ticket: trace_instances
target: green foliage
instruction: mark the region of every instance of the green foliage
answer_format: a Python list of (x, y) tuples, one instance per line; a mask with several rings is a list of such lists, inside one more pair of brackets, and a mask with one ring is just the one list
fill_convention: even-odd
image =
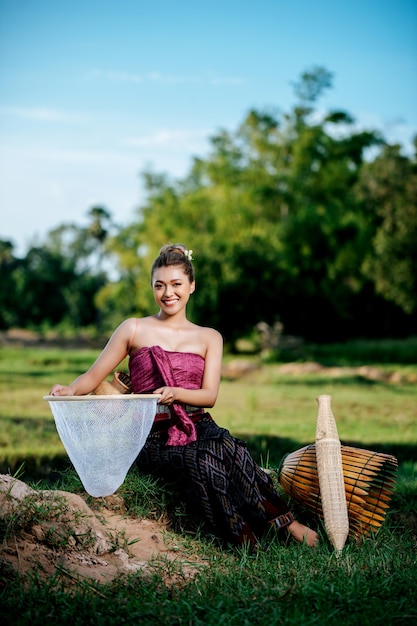
[(325, 89), (331, 87), (333, 78), (332, 74), (325, 68), (318, 66), (308, 71), (303, 72), (299, 81), (295, 83), (294, 88), (296, 94), (302, 103), (311, 103), (317, 100), (322, 94)]
[(103, 268), (104, 243), (108, 233), (103, 224), (111, 220), (110, 214), (103, 208), (95, 207), (88, 213), (93, 222), (86, 229), (73, 224), (64, 224), (52, 230), (43, 244), (30, 247), (24, 259), (16, 259), (13, 254), (13, 246), (8, 242), (0, 242), (0, 263), (1, 273), (7, 275), (7, 280), (2, 282), (0, 289), (0, 328), (18, 327), (33, 328), (49, 328), (67, 324), (74, 328), (85, 327), (98, 321), (98, 312), (94, 305), (94, 296), (106, 282), (107, 278)]
[(372, 252), (364, 257), (364, 267), (366, 274), (374, 279), (377, 291), (390, 301), (395, 303), (408, 313), (417, 312), (417, 163), (401, 154), (399, 146), (386, 146), (373, 162), (366, 164), (362, 169), (358, 187), (370, 219), (374, 220), (375, 230), (373, 234)]

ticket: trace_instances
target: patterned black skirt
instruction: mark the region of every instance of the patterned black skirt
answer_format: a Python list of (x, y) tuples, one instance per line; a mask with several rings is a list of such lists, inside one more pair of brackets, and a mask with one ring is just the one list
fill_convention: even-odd
[(218, 426), (207, 412), (196, 423), (197, 441), (184, 446), (166, 446), (167, 430), (156, 425), (149, 436), (136, 462), (140, 471), (164, 475), (171, 479), (174, 475), (179, 477), (194, 506), (205, 521), (209, 523), (216, 534), (228, 543), (239, 544), (248, 543), (253, 547), (259, 538), (266, 532), (272, 523), (279, 529), (291, 523), (294, 519), (286, 503), (276, 491), (270, 476), (255, 463), (244, 442), (231, 435), (229, 431)]

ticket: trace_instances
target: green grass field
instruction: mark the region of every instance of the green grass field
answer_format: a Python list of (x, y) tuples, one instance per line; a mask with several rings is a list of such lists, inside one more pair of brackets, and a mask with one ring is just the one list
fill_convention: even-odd
[[(136, 574), (105, 586), (79, 587), (70, 592), (54, 580), (10, 581), (10, 574), (0, 574), (0, 610), (8, 624), (72, 624), (150, 624), (238, 626), (264, 624), (339, 625), (408, 625), (417, 619), (416, 597), (417, 579), (417, 387), (415, 383), (370, 380), (354, 372), (332, 374), (326, 369), (315, 373), (283, 374), (279, 364), (268, 364), (240, 380), (222, 382), (218, 402), (212, 413), (215, 420), (234, 434), (245, 439), (256, 459), (265, 466), (276, 467), (285, 454), (314, 441), (317, 412), (316, 396), (330, 393), (340, 438), (345, 443), (397, 455), (399, 462), (398, 477), (390, 512), (384, 525), (377, 535), (359, 544), (349, 542), (338, 559), (324, 535), (320, 547), (313, 551), (295, 544), (284, 546), (273, 540), (267, 550), (250, 555), (243, 550), (221, 550), (202, 534), (191, 537), (186, 532), (181, 539), (210, 564), (200, 575), (183, 586), (168, 590), (157, 573), (150, 579)], [(93, 350), (28, 349), (3, 347), (0, 351), (0, 472), (15, 472), (24, 460), (22, 480), (48, 478), (68, 465), (65, 452), (57, 434), (48, 404), (42, 399), (54, 382), (67, 383), (88, 367), (98, 354)], [(370, 363), (380, 368), (415, 375), (417, 364), (386, 358), (383, 351), (372, 352), (380, 359), (371, 361), (363, 343), (361, 353), (357, 345), (349, 361), (345, 354), (322, 354), (322, 361), (331, 366)], [(148, 508), (171, 506), (163, 484), (154, 484)], [(134, 473), (128, 476), (126, 492), (137, 491), (135, 499), (126, 499), (129, 512), (133, 515), (142, 484)], [(63, 487), (71, 490), (71, 482)]]
[[(237, 381), (223, 381), (216, 406), (211, 411), (215, 420), (234, 434), (247, 438), (254, 447), (254, 454), (268, 454), (272, 463), (277, 463), (280, 455), (314, 441), (317, 412), (316, 398), (322, 394), (330, 394), (341, 442), (390, 451), (406, 462), (414, 459), (417, 442), (417, 384), (392, 384), (367, 380), (357, 375), (329, 376), (326, 369), (319, 373), (283, 375), (277, 365), (264, 365), (261, 369)], [(13, 470), (25, 458), (30, 466), (34, 461), (65, 456), (65, 451), (59, 439), (48, 403), (42, 400), (54, 382), (68, 383), (94, 361), (98, 352), (93, 350), (77, 350), (0, 348), (0, 467), (3, 472), (6, 466)], [(395, 369), (410, 371), (410, 367), (396, 364)]]

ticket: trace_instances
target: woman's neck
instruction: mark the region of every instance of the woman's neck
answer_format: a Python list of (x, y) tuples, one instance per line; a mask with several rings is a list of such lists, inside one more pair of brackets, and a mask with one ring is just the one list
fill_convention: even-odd
[(191, 324), (184, 313), (180, 312), (177, 314), (172, 315), (168, 315), (161, 310), (153, 317), (158, 321), (171, 328), (180, 329), (187, 327)]

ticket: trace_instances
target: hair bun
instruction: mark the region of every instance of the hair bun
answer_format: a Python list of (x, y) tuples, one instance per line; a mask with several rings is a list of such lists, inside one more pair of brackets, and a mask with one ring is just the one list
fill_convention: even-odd
[(188, 250), (184, 244), (176, 243), (178, 244), (167, 244), (162, 247), (159, 253), (159, 256), (170, 253), (174, 253), (182, 255), (186, 257), (190, 262), (192, 259), (192, 250)]

